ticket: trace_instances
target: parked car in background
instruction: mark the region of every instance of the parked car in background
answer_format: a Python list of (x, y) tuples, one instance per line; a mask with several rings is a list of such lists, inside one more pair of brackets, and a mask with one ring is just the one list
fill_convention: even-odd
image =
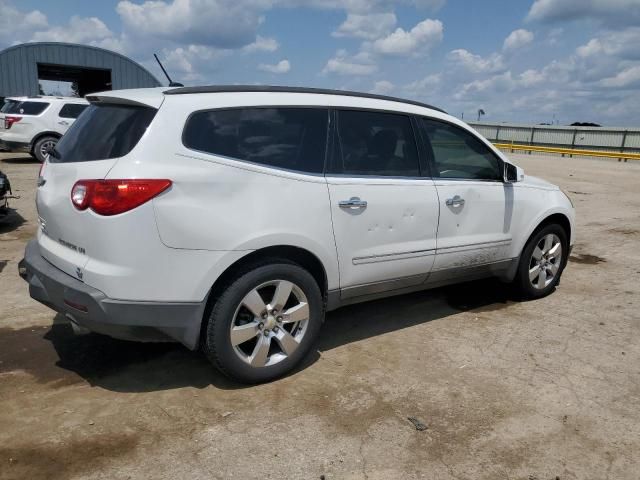
[(51, 96), (37, 96), (35, 97), (8, 97), (0, 109), (0, 149), (18, 152), (25, 152), (29, 153), (43, 163), (49, 150), (55, 146), (59, 140), (88, 105), (87, 100), (80, 98), (57, 97)]
[(556, 186), (529, 176), (465, 123), (426, 104), (369, 94), (283, 87), (230, 86), (111, 91), (87, 96), (92, 103), (55, 148), (41, 170), (36, 200), (40, 224), (36, 239), (29, 242), (19, 268), (33, 298), (62, 313), (77, 327), (125, 339), (180, 342), (191, 349), (202, 348), (214, 365), (230, 377), (246, 382), (264, 382), (290, 372), (313, 347), (326, 311), (354, 303), (468, 280), (495, 277), (514, 284), (525, 298), (541, 298), (554, 290), (564, 269), (574, 237), (574, 208), (569, 198)]

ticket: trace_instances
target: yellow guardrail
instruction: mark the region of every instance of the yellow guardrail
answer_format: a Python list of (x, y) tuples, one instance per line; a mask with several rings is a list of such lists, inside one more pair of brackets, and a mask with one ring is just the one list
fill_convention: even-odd
[(571, 155), (577, 155), (599, 157), (636, 160), (640, 160), (640, 153), (628, 153), (604, 151), (588, 150), (567, 148), (517, 144), (505, 143), (493, 143), (497, 148), (506, 149), (548, 153), (553, 153)]

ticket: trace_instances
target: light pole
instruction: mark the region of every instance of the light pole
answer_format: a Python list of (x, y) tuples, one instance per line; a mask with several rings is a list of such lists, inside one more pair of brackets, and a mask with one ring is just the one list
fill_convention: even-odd
[(479, 109), (478, 110), (478, 114), (477, 121), (479, 122), (482, 115), (485, 115), (485, 111), (481, 108)]

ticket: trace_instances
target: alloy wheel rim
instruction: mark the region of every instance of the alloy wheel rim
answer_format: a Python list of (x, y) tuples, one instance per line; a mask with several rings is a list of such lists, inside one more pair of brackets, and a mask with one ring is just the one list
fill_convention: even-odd
[(558, 236), (554, 234), (546, 234), (536, 245), (531, 256), (529, 266), (529, 278), (531, 285), (535, 288), (540, 290), (545, 288), (553, 282), (557, 276), (560, 270), (562, 259), (562, 245)]
[(41, 145), (40, 152), (43, 158), (47, 156), (52, 148), (54, 148), (56, 144), (57, 143), (52, 141), (48, 141), (46, 142), (45, 142)]
[(255, 368), (261, 368), (275, 365), (289, 357), (298, 349), (308, 327), (310, 312), (307, 298), (299, 286), (287, 280), (273, 280), (262, 284), (252, 289), (245, 295), (236, 309), (229, 332), (231, 344), (235, 353), (242, 361)]

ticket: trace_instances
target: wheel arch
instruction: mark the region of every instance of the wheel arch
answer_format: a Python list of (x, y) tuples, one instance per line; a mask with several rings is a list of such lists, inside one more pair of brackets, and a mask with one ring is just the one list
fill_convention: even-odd
[(32, 139), (31, 144), (31, 153), (35, 152), (34, 151), (35, 146), (38, 141), (44, 137), (48, 136), (57, 138), (59, 141), (62, 136), (60, 133), (53, 131), (43, 131), (45, 132), (40, 132)]
[(570, 244), (572, 232), (572, 228), (571, 223), (569, 219), (565, 214), (561, 213), (553, 213), (542, 220), (534, 229), (529, 236), (525, 245), (532, 236), (542, 228), (550, 224), (557, 224), (561, 226), (565, 232), (568, 241)]
[(328, 281), (327, 272), (322, 262), (315, 254), (308, 250), (300, 247), (289, 245), (276, 245), (258, 249), (248, 253), (228, 266), (214, 282), (209, 291), (201, 324), (200, 339), (204, 338), (203, 334), (207, 325), (207, 321), (216, 302), (226, 286), (236, 277), (270, 260), (281, 260), (298, 265), (308, 271), (316, 281), (320, 289), (323, 299), (326, 305), (328, 290)]
[[(557, 224), (561, 226), (565, 232), (569, 243), (571, 242), (572, 228), (572, 224), (569, 216), (562, 212), (557, 211), (555, 212), (550, 212), (533, 222), (531, 227), (530, 227), (527, 235), (523, 236), (523, 240), (516, 251), (517, 255), (504, 276), (504, 281), (511, 282), (515, 277), (523, 250), (533, 236), (541, 229), (550, 224)], [(568, 259), (568, 254), (565, 260), (565, 265)]]

